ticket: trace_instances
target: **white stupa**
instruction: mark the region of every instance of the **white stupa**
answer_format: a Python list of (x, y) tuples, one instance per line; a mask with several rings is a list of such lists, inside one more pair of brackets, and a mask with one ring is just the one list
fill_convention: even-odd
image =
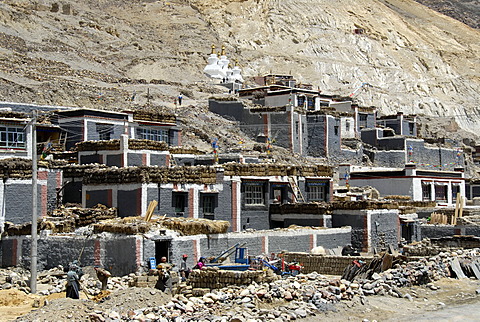
[(219, 60), (217, 55), (214, 50), (215, 50), (215, 46), (213, 44), (212, 46), (212, 51), (210, 55), (207, 60), (207, 65), (204, 69), (204, 73), (208, 76), (215, 79), (223, 79), (223, 77), (221, 73), (221, 67), (219, 64)]
[(233, 69), (232, 70), (232, 74), (230, 77), (230, 81), (233, 82), (237, 82), (242, 83), (244, 82), (243, 78), (241, 74), (241, 70), (236, 63)]
[(204, 73), (211, 78), (223, 81), (223, 82), (228, 83), (238, 82), (243, 83), (243, 79), (241, 75), (241, 69), (235, 66), (232, 70), (230, 66), (230, 61), (227, 57), (225, 53), (225, 46), (222, 46), (222, 51), (218, 54), (215, 53), (215, 47), (216, 46), (212, 45), (212, 50), (210, 55), (207, 60), (207, 65), (204, 69)]

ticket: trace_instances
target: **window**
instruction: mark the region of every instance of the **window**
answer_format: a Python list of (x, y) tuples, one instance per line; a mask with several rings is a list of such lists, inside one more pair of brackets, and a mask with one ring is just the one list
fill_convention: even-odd
[(176, 213), (181, 213), (185, 212), (186, 201), (187, 197), (187, 193), (183, 192), (173, 192), (172, 195), (172, 205), (175, 210)]
[(315, 105), (314, 104), (315, 102), (313, 97), (308, 97), (307, 100), (307, 109), (311, 111), (315, 109)]
[(346, 131), (349, 132), (350, 130), (350, 121), (346, 121)]
[(169, 134), (168, 130), (164, 130), (147, 128), (140, 128), (138, 131), (139, 138), (142, 139), (157, 141), (163, 141), (167, 143), (168, 145), (169, 141)]
[(456, 202), (457, 196), (460, 192), (460, 186), (458, 185), (453, 184), (452, 187), (452, 202)]
[(435, 200), (438, 201), (446, 201), (447, 193), (447, 185), (437, 185), (439, 184), (435, 185)]
[(335, 125), (337, 126), (334, 126), (334, 135), (337, 136), (339, 135), (339, 126)]
[(0, 147), (11, 148), (17, 148), (19, 147), (24, 148), (25, 146), (25, 135), (23, 129), (24, 128), (16, 127), (0, 127)]
[(365, 114), (359, 114), (359, 127), (362, 128), (366, 128), (367, 126), (367, 115)]
[(203, 196), (202, 194), (201, 205), (204, 218), (213, 220), (214, 219), (215, 201), (215, 195), (205, 194)]
[(431, 185), (427, 183), (422, 183), (422, 195), (423, 201), (431, 201)]
[(113, 130), (113, 125), (111, 124), (98, 124), (97, 122), (96, 126), (96, 130), (98, 134), (99, 138), (99, 140), (110, 140), (112, 137), (114, 131)]
[(415, 124), (413, 123), (409, 123), (409, 135), (414, 135)]
[(307, 185), (307, 197), (308, 201), (326, 201), (326, 193), (327, 183), (323, 182), (308, 182)]
[(298, 96), (297, 99), (297, 107), (303, 107), (305, 103), (305, 97), (303, 96)]
[(246, 184), (245, 187), (245, 205), (265, 205), (264, 198), (263, 184)]

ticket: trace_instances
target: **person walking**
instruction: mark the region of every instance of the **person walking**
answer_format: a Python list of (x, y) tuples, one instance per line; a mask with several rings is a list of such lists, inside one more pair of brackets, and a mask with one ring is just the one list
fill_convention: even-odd
[(108, 271), (98, 266), (95, 266), (94, 268), (96, 272), (97, 277), (101, 283), (101, 290), (103, 291), (107, 289), (108, 279), (111, 275), (112, 274)]
[(80, 285), (80, 280), (83, 275), (83, 271), (79, 265), (78, 261), (76, 260), (69, 264), (69, 270), (67, 273), (66, 297), (74, 299), (79, 299)]
[(182, 101), (183, 97), (182, 94), (179, 94), (178, 99), (178, 105), (181, 106), (182, 105)]

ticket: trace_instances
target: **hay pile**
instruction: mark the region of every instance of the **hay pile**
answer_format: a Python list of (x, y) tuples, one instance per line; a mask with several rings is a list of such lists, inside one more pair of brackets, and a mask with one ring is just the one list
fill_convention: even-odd
[(169, 217), (157, 219), (157, 222), (161, 224), (165, 228), (179, 232), (184, 235), (212, 234), (217, 234), (226, 233), (231, 224), (227, 221), (213, 220), (198, 218)]

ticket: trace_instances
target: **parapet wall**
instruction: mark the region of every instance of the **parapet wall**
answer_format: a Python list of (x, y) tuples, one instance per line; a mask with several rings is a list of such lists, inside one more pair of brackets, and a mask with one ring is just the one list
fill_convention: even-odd
[(337, 256), (323, 255), (304, 253), (285, 253), (284, 256), (285, 262), (297, 262), (303, 265), (302, 273), (307, 273), (316, 272), (320, 274), (333, 275), (342, 275), (345, 268), (351, 264), (353, 260), (360, 260), (364, 261), (368, 264), (372, 261), (373, 257), (349, 256)]

